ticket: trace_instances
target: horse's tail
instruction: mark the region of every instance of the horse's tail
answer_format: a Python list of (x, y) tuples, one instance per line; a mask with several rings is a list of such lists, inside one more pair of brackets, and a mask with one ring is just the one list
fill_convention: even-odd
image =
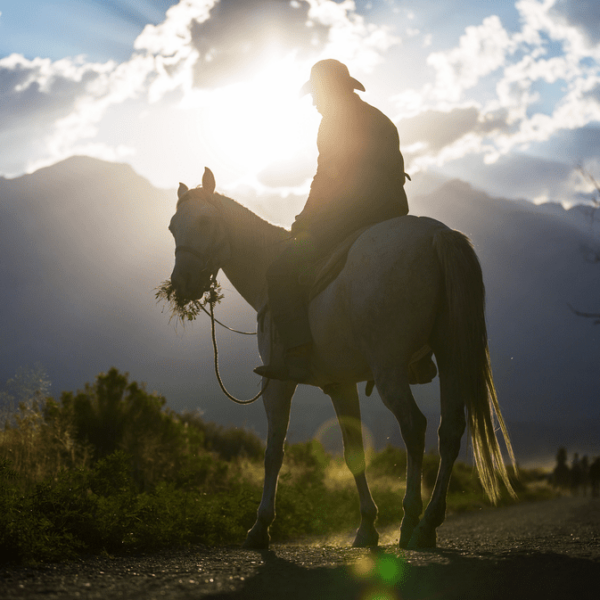
[(485, 492), (494, 504), (498, 500), (500, 493), (498, 475), (512, 496), (516, 496), (511, 484), (496, 435), (494, 420), (498, 423), (511, 461), (516, 471), (516, 462), (505, 423), (501, 413), (493, 380), (488, 348), (487, 331), (485, 317), (485, 291), (481, 267), (471, 242), (463, 233), (444, 228), (436, 233), (433, 242), (442, 271), (445, 287), (445, 299), (453, 368), (452, 377), (456, 377), (457, 388), (465, 400), (469, 429), (476, 467)]

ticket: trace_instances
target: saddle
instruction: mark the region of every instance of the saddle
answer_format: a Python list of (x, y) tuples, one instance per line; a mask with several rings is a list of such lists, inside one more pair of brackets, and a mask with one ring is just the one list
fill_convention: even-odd
[[(374, 224), (368, 224), (353, 232), (314, 263), (310, 271), (301, 275), (299, 282), (303, 287), (307, 304), (328, 287), (337, 277), (345, 266), (349, 250), (359, 237)], [(409, 364), (410, 384), (422, 384), (429, 383), (437, 374), (437, 368), (431, 359), (432, 351), (428, 344), (426, 345), (412, 356)], [(259, 311), (257, 316), (260, 328), (264, 329), (264, 320), (269, 309), (267, 302)], [(370, 396), (374, 387), (374, 381), (367, 381), (366, 395)]]
[[(305, 299), (307, 304), (326, 288), (331, 283), (335, 280), (345, 266), (349, 250), (360, 235), (373, 225), (366, 225), (352, 233), (326, 253), (313, 264), (311, 271), (302, 275), (299, 281), (305, 293)], [(269, 305), (267, 301), (258, 312), (257, 319), (261, 330), (264, 329), (264, 320), (269, 309)]]
[[(300, 283), (305, 289), (307, 304), (326, 288), (329, 284), (335, 280), (345, 266), (349, 250), (355, 242), (373, 224), (369, 224), (355, 231), (322, 257), (316, 261), (311, 272), (301, 276)], [(432, 360), (432, 351), (429, 345), (425, 345), (411, 357), (409, 365), (409, 377), (410, 385), (430, 383), (437, 374), (437, 369)], [(374, 387), (374, 381), (367, 381), (366, 395), (370, 396)]]
[(303, 287), (305, 291), (307, 303), (313, 299), (325, 289), (331, 283), (335, 280), (345, 266), (349, 250), (355, 242), (373, 224), (369, 224), (353, 232), (313, 264), (311, 271), (300, 276), (299, 282)]

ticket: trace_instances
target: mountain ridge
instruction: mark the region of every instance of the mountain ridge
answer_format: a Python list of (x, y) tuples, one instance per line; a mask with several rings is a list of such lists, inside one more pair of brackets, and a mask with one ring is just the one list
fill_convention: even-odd
[[(207, 418), (226, 425), (247, 425), (264, 435), (265, 419), (259, 403), (243, 409), (226, 404), (214, 380), (208, 322), (204, 319), (177, 333), (156, 305), (153, 289), (170, 274), (173, 262), (173, 241), (166, 228), (177, 203), (175, 190), (157, 189), (128, 165), (73, 156), (57, 164), (14, 179), (0, 179), (0, 253), (12, 259), (0, 262), (0, 288), (2, 344), (0, 351), (0, 381), (12, 377), (18, 368), (40, 362), (47, 368), (55, 391), (82, 388), (84, 383), (114, 365), (163, 394), (176, 410), (201, 408)], [(595, 233), (560, 211), (489, 196), (466, 183), (454, 179), (426, 194), (410, 198), (411, 213), (434, 217), (471, 236), (482, 263), (488, 295), (488, 322), (492, 362), (505, 419), (514, 424), (526, 455), (536, 454), (527, 434), (527, 422), (548, 454), (553, 444), (575, 444), (577, 430), (587, 441), (594, 433), (593, 419), (600, 419), (600, 407), (596, 401), (599, 384), (600, 328), (569, 310), (569, 304), (582, 311), (597, 312), (600, 308), (599, 266), (585, 260), (584, 247), (599, 242)], [(253, 396), (260, 381), (250, 372), (259, 362), (254, 341), (219, 332), (223, 376), (236, 395)], [(320, 390), (302, 389), (294, 403), (289, 439), (309, 438), (335, 415)], [(226, 294), (217, 316), (236, 328), (248, 329), (256, 316), (221, 274)], [(364, 419), (381, 447), (386, 437), (397, 439), (379, 400), (362, 397)], [(437, 382), (413, 388), (417, 400), (428, 415), (438, 415)], [(428, 445), (435, 443), (435, 427), (430, 427)], [(561, 425), (566, 436), (559, 441)]]

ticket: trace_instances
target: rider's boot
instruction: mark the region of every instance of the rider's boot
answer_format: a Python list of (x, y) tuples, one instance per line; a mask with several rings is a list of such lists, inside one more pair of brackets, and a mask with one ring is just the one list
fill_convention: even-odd
[(304, 383), (309, 379), (310, 373), (310, 364), (312, 348), (312, 344), (304, 344), (285, 351), (284, 364), (264, 365), (255, 368), (254, 372), (266, 378), (287, 381), (291, 380), (300, 383)]

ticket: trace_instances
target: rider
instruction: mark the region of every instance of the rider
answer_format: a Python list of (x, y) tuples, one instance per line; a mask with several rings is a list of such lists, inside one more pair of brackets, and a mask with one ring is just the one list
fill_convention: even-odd
[(303, 382), (309, 378), (312, 340), (304, 296), (299, 278), (320, 257), (349, 235), (364, 226), (408, 214), (408, 204), (404, 186), (405, 182), (404, 161), (399, 148), (399, 134), (393, 122), (380, 111), (362, 100), (354, 90), (365, 91), (364, 86), (350, 75), (347, 66), (334, 59), (318, 61), (312, 68), (310, 79), (301, 89), (302, 95), (311, 93), (314, 105), (322, 117), (317, 139), (319, 153), (317, 171), (312, 182), (309, 197), (303, 210), (296, 218), (291, 228), (292, 238), (290, 244), (267, 270), (268, 295), (271, 314), (285, 351), (285, 366), (270, 365), (258, 367), (254, 372), (269, 378)]

